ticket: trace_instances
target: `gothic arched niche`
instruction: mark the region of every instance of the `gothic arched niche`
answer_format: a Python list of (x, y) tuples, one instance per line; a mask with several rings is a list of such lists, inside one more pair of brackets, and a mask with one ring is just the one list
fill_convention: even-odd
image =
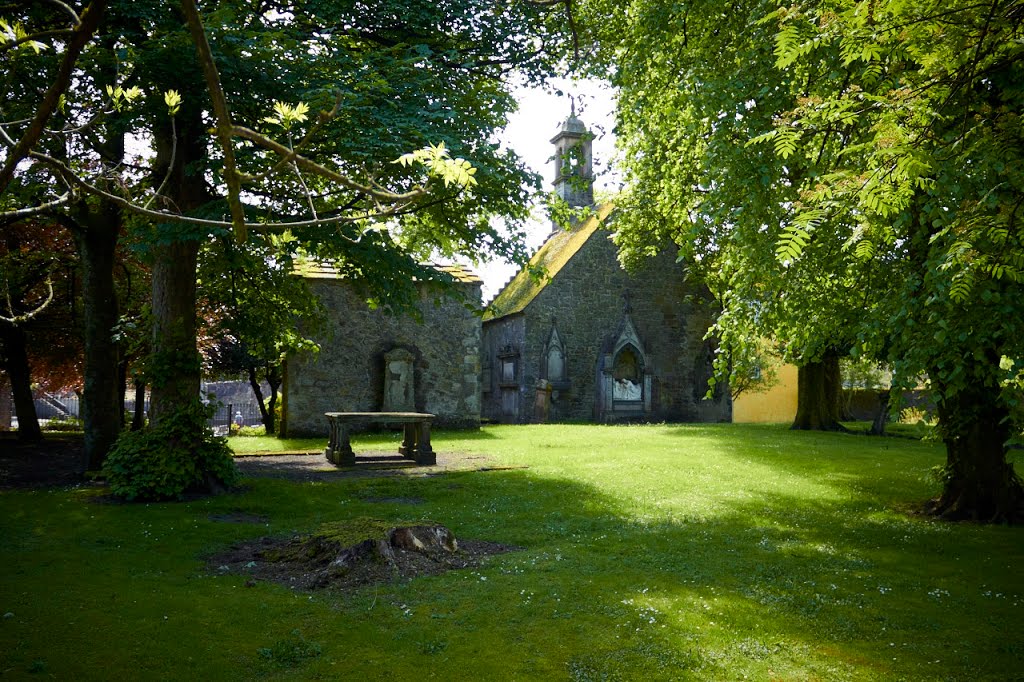
[(552, 319), (552, 327), (543, 351), (542, 358), (541, 377), (554, 384), (565, 382), (568, 378), (567, 374), (566, 349), (557, 330), (554, 319)]
[(627, 294), (627, 302), (616, 336), (607, 339), (606, 349), (599, 364), (599, 399), (598, 417), (604, 421), (645, 418), (652, 413), (652, 371), (646, 352), (631, 318)]
[(636, 347), (631, 344), (627, 344), (620, 349), (614, 359), (612, 367), (613, 389), (613, 400), (643, 400), (643, 362), (642, 357)]

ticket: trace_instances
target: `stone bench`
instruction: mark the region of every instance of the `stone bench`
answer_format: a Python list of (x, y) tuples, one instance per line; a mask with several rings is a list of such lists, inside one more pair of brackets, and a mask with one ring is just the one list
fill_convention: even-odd
[(355, 455), (350, 443), (350, 432), (353, 424), (395, 424), (402, 425), (404, 429), (404, 437), (398, 452), (405, 458), (414, 460), (419, 465), (436, 465), (436, 456), (431, 447), (430, 438), (430, 426), (434, 415), (426, 413), (404, 412), (329, 412), (325, 414), (329, 422), (329, 442), (324, 454), (329, 461), (337, 466), (351, 466), (355, 464)]

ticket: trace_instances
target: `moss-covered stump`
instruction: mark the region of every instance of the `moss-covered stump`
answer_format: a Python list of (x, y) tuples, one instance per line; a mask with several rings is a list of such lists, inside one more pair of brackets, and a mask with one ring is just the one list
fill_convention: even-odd
[(329, 588), (351, 589), (364, 585), (403, 580), (481, 565), (489, 555), (511, 551), (518, 548), (491, 542), (465, 539), (460, 542), (446, 526), (426, 521), (400, 522), (359, 518), (348, 521), (324, 524), (315, 533), (285, 539), (265, 537), (237, 545), (210, 558), (208, 565), (217, 572), (250, 575), (247, 585), (254, 585), (256, 580), (269, 580), (302, 590)]

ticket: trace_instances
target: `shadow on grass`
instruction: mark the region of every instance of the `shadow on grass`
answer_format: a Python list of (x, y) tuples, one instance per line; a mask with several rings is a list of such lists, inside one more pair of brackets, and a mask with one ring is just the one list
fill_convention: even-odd
[[(500, 525), (511, 529), (534, 528), (531, 534), (511, 533), (507, 540), (533, 548), (530, 554), (545, 557), (544, 571), (562, 563), (559, 573), (545, 576), (549, 591), (565, 597), (551, 611), (573, 619), (577, 614), (591, 621), (569, 666), (580, 679), (611, 679), (645, 674), (668, 679), (675, 672), (688, 671), (692, 679), (737, 678), (746, 670), (755, 678), (888, 679), (984, 678), (1009, 679), (1019, 673), (1024, 643), (1015, 624), (1024, 606), (1024, 581), (1008, 572), (1024, 558), (1020, 529), (958, 527), (909, 518), (884, 509), (887, 501), (853, 485), (839, 501), (813, 501), (797, 496), (752, 494), (703, 517), (664, 519), (572, 482), (538, 479), (533, 473), (505, 473), (496, 488), (511, 499), (493, 511), (509, 515)], [(542, 506), (530, 502), (546, 498)]]
[[(89, 505), (83, 492), (59, 491), (44, 495), (18, 491), (0, 496), (0, 546), (5, 558), (5, 609), (18, 615), (0, 629), (0, 668), (18, 675), (40, 662), (56, 677), (94, 676), (99, 668), (145, 671), (146, 677), (174, 677), (190, 656), (189, 672), (225, 680), (280, 674), (261, 653), (283, 642), (308, 641), (319, 653), (293, 662), (302, 678), (328, 677), (342, 665), (347, 676), (374, 679), (386, 659), (390, 677), (409, 680), (428, 667), (441, 678), (608, 679), (1009, 679), (1018, 674), (1024, 649), (1019, 631), (1024, 589), (1017, 570), (1024, 557), (1020, 529), (954, 526), (907, 518), (888, 509), (915, 481), (899, 462), (875, 469), (885, 452), (852, 454), (844, 458), (784, 457), (740, 439), (726, 462), (737, 469), (754, 465), (743, 489), (684, 512), (672, 506), (667, 489), (648, 500), (639, 488), (613, 495), (576, 479), (521, 470), (303, 483), (257, 479), (248, 492), (181, 504)], [(321, 523), (365, 516), (400, 520), (411, 512), (400, 500), (418, 499), (415, 515), (449, 525), (458, 536), (524, 546), (524, 551), (496, 558), (484, 571), (452, 573), (349, 595), (300, 595), (271, 585), (243, 590), (240, 578), (205, 574), (195, 557), (244, 538), (310, 531)], [(210, 516), (232, 512), (270, 520), (258, 525), (216, 523)], [(768, 484), (763, 473), (776, 466), (792, 479), (781, 490)], [(772, 443), (792, 449), (819, 442), (797, 436)], [(63, 632), (59, 657), (53, 652), (52, 632)], [(164, 616), (200, 612), (202, 629), (192, 619)], [(809, 493), (786, 493), (804, 483)]]
[[(516, 471), (482, 475), (464, 473), (426, 480), (381, 480), (337, 484), (358, 497), (423, 498), (429, 517), (449, 524), (457, 534), (522, 545), (526, 552), (499, 560), (497, 580), (469, 587), (453, 578), (433, 589), (427, 580), (402, 592), (401, 600), (431, 610), (452, 609), (484, 645), (523, 641), (523, 655), (561, 655), (570, 674), (577, 679), (613, 679), (643, 674), (654, 679), (734, 679), (744, 674), (765, 678), (875, 679), (880, 678), (936, 679), (935, 661), (943, 661), (942, 675), (1005, 678), (1017, 670), (1024, 647), (1014, 625), (1020, 614), (1017, 601), (1002, 603), (984, 594), (1020, 595), (1024, 585), (1005, 570), (1023, 559), (1019, 530), (948, 526), (895, 515), (869, 489), (841, 481), (844, 494), (834, 501), (754, 491), (704, 514), (671, 519), (671, 512), (610, 496), (579, 482)], [(489, 604), (484, 614), (472, 617), (476, 602)], [(523, 627), (532, 617), (537, 620), (524, 635)], [(451, 640), (450, 656), (460, 650)]]

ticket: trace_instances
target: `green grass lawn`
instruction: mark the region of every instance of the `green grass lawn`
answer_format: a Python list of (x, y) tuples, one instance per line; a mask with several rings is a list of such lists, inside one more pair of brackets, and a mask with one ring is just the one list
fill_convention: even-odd
[(322, 452), (326, 448), (327, 438), (306, 438), (280, 439), (275, 436), (234, 436), (227, 439), (230, 447), (235, 454), (241, 456), (289, 453)]
[[(909, 513), (936, 490), (928, 471), (944, 458), (939, 446), (905, 439), (792, 432), (779, 425), (489, 427), (477, 433), (436, 433), (435, 449), (486, 454), (498, 463), (529, 468), (301, 484), (269, 479), (251, 480), (247, 491), (189, 503), (134, 505), (98, 503), (95, 489), (0, 492), (0, 614), (0, 669), (5, 678), (248, 680), (252, 679), (631, 680), (1005, 680), (1024, 676), (1024, 529), (935, 522)], [(444, 522), (459, 536), (519, 545), (522, 550), (493, 557), (485, 567), (344, 594), (304, 593), (206, 569), (202, 557), (243, 539), (308, 531), (322, 523), (364, 516)], [(264, 516), (266, 524), (222, 523), (209, 517), (233, 511)], [(362, 442), (369, 447), (390, 437), (378, 436)]]

